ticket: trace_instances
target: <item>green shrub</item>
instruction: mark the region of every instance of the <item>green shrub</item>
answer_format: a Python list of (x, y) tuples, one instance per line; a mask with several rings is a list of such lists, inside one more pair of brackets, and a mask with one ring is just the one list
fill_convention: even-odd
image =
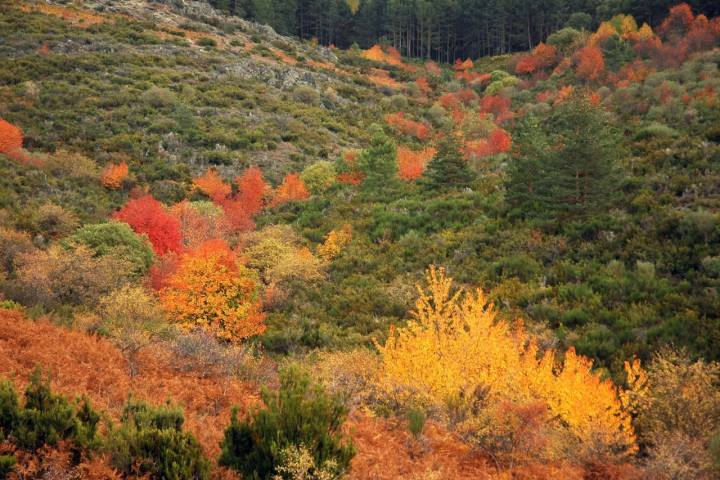
[(426, 415), (423, 409), (416, 408), (409, 411), (407, 415), (408, 423), (408, 427), (413, 436), (417, 439), (421, 435), (425, 425), (426, 419)]
[(132, 272), (138, 276), (144, 275), (152, 263), (154, 257), (152, 247), (146, 236), (137, 234), (126, 223), (114, 222), (86, 225), (80, 228), (72, 235), (63, 241), (64, 246), (70, 248), (80, 245), (84, 245), (91, 249), (97, 256), (113, 255), (127, 261), (132, 267)]
[(130, 401), (125, 407), (119, 427), (109, 433), (107, 447), (113, 466), (126, 475), (135, 474), (148, 475), (152, 478), (167, 479), (209, 479), (209, 462), (204, 456), (200, 445), (193, 435), (182, 430), (184, 419), (181, 409), (170, 407), (152, 407), (144, 403)]
[(0, 479), (4, 479), (12, 470), (16, 462), (15, 456), (10, 455), (0, 455)]
[(212, 48), (217, 46), (217, 42), (213, 39), (208, 37), (202, 37), (197, 40), (197, 45), (203, 47), (210, 47)]
[(230, 425), (225, 432), (219, 464), (238, 470), (247, 479), (270, 479), (284, 463), (288, 448), (304, 448), (311, 454), (315, 465), (320, 468), (334, 467), (336, 476), (347, 470), (354, 453), (353, 445), (340, 435), (340, 428), (347, 414), (347, 408), (338, 396), (327, 394), (321, 386), (312, 384), (308, 375), (295, 366), (290, 366), (280, 372), (281, 387), (278, 392), (263, 391), (262, 398), (266, 407), (252, 412), (247, 420), (240, 421), (234, 411)]
[(309, 190), (314, 194), (319, 194), (326, 191), (335, 184), (337, 174), (333, 162), (327, 161), (319, 161), (305, 168), (301, 174), (301, 178)]
[(24, 404), (20, 406), (14, 387), (9, 381), (0, 383), (0, 437), (4, 437), (20, 449), (33, 451), (45, 445), (55, 445), (62, 440), (69, 440), (78, 451), (98, 447), (97, 428), (100, 417), (92, 408), (86, 399), (73, 405), (64, 397), (52, 393), (48, 381), (42, 380), (39, 370), (36, 370), (31, 377), (31, 381), (24, 394)]

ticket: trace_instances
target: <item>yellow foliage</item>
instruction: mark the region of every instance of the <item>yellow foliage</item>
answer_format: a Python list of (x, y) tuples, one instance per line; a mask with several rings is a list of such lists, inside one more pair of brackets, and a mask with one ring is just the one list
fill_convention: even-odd
[(340, 229), (332, 230), (326, 237), (324, 243), (318, 246), (317, 251), (318, 255), (325, 261), (331, 261), (339, 255), (347, 244), (352, 240), (352, 226), (349, 224), (345, 224)]
[(615, 451), (634, 451), (634, 435), (629, 416), (620, 403), (615, 386), (609, 381), (601, 380), (592, 370), (592, 362), (570, 350), (556, 366), (555, 351), (539, 352), (535, 337), (525, 331), (521, 322), (514, 325), (497, 318), (497, 313), (480, 290), (470, 293), (458, 292), (451, 294), (452, 280), (446, 276), (444, 270), (431, 267), (427, 276), (429, 286), (427, 292), (418, 287), (419, 294), (412, 320), (405, 327), (392, 332), (385, 345), (378, 345), (383, 361), (379, 382), (381, 389), (401, 403), (419, 403), (428, 407), (440, 407), (450, 412), (479, 396), (483, 397), (485, 413), (499, 410), (504, 404), (527, 405), (543, 401), (554, 421), (568, 430), (577, 441)]
[(643, 23), (643, 24), (638, 31), (638, 35), (640, 40), (648, 40), (652, 39), (655, 35), (652, 29), (647, 23)]

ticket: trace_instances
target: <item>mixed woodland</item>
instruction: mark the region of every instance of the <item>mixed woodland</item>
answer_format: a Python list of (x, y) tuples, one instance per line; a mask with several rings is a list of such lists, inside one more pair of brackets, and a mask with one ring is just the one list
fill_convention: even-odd
[(241, 1), (88, 0), (75, 2), (10, 0), (0, 8), (0, 478), (17, 479), (468, 479), (711, 479), (720, 476), (720, 15), (716, 2), (548, 1)]

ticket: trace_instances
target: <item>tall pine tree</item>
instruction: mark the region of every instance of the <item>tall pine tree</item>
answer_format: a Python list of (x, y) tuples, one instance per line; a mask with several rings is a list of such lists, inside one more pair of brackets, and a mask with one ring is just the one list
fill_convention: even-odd
[(446, 132), (438, 144), (438, 150), (434, 158), (430, 161), (424, 174), (423, 185), (430, 190), (441, 190), (462, 188), (469, 186), (472, 181), (474, 176), (462, 154), (459, 147), (459, 140), (452, 132)]

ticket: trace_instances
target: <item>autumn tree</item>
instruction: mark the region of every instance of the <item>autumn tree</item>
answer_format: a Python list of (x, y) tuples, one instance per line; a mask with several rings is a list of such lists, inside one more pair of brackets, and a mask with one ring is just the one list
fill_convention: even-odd
[(22, 148), (23, 144), (23, 133), (18, 127), (0, 118), (0, 153), (7, 154)]
[(317, 254), (325, 261), (330, 261), (337, 257), (352, 239), (352, 234), (353, 230), (351, 224), (346, 224), (341, 227), (333, 230), (327, 234), (323, 243), (317, 247)]
[(221, 240), (212, 240), (182, 254), (177, 269), (170, 277), (160, 294), (162, 304), (171, 319), (186, 330), (202, 329), (211, 333), (222, 339), (234, 341), (239, 340), (262, 333), (265, 329), (259, 296), (257, 274), (238, 261), (234, 252)]
[(150, 195), (146, 195), (139, 198), (129, 200), (126, 205), (113, 215), (115, 219), (128, 224), (135, 232), (147, 235), (157, 255), (163, 255), (169, 252), (179, 252), (182, 248), (182, 238), (180, 222), (166, 210), (163, 204), (156, 200)]
[(398, 147), (397, 152), (397, 159), (399, 174), (400, 178), (406, 181), (411, 181), (416, 180), (421, 177), (427, 166), (438, 151), (433, 147), (427, 147), (421, 150), (414, 150), (408, 147)]
[(503, 412), (508, 404), (519, 406), (540, 402), (549, 414), (544, 421), (558, 434), (554, 437), (559, 447), (553, 454), (561, 456), (568, 455), (566, 448), (582, 446), (598, 452), (627, 454), (635, 451), (635, 439), (630, 416), (620, 403), (616, 386), (592, 372), (592, 361), (568, 350), (559, 363), (553, 350), (541, 351), (534, 336), (524, 330), (521, 321), (513, 324), (499, 318), (497, 312), (480, 290), (473, 292), (453, 291), (452, 281), (442, 269), (430, 268), (427, 275), (428, 289), (418, 288), (419, 296), (407, 326), (391, 331), (386, 344), (377, 346), (382, 357), (380, 385), (385, 394), (401, 405), (441, 408), (458, 427), (481, 445), (492, 445), (494, 431), (502, 427)]
[(603, 53), (599, 47), (590, 45), (581, 49), (575, 54), (576, 68), (576, 74), (582, 79), (589, 81), (593, 81), (598, 79), (604, 70), (605, 64)]
[(257, 167), (250, 167), (244, 171), (240, 176), (236, 177), (235, 181), (238, 187), (237, 201), (241, 204), (246, 212), (251, 215), (255, 215), (261, 211), (264, 205), (264, 199), (269, 190), (269, 186), (265, 181), (261, 170)]
[(303, 200), (309, 198), (310, 194), (304, 182), (297, 173), (292, 173), (285, 176), (281, 185), (277, 189), (271, 203), (274, 206), (279, 206), (289, 202)]
[(319, 161), (306, 167), (301, 174), (300, 177), (312, 194), (319, 194), (324, 192), (334, 185), (337, 179), (337, 175), (334, 164), (328, 161)]
[(106, 188), (113, 189), (118, 189), (122, 187), (123, 183), (129, 176), (129, 169), (128, 165), (124, 160), (116, 164), (112, 163), (107, 165), (101, 175), (101, 182)]
[(221, 238), (224, 234), (226, 225), (223, 221), (223, 208), (207, 200), (191, 202), (184, 200), (170, 207), (169, 212), (179, 221), (184, 248), (196, 248), (205, 241), (217, 238)]
[(206, 171), (202, 176), (193, 180), (193, 186), (206, 195), (215, 202), (220, 203), (226, 199), (230, 194), (233, 188), (223, 180), (215, 169), (211, 168)]

